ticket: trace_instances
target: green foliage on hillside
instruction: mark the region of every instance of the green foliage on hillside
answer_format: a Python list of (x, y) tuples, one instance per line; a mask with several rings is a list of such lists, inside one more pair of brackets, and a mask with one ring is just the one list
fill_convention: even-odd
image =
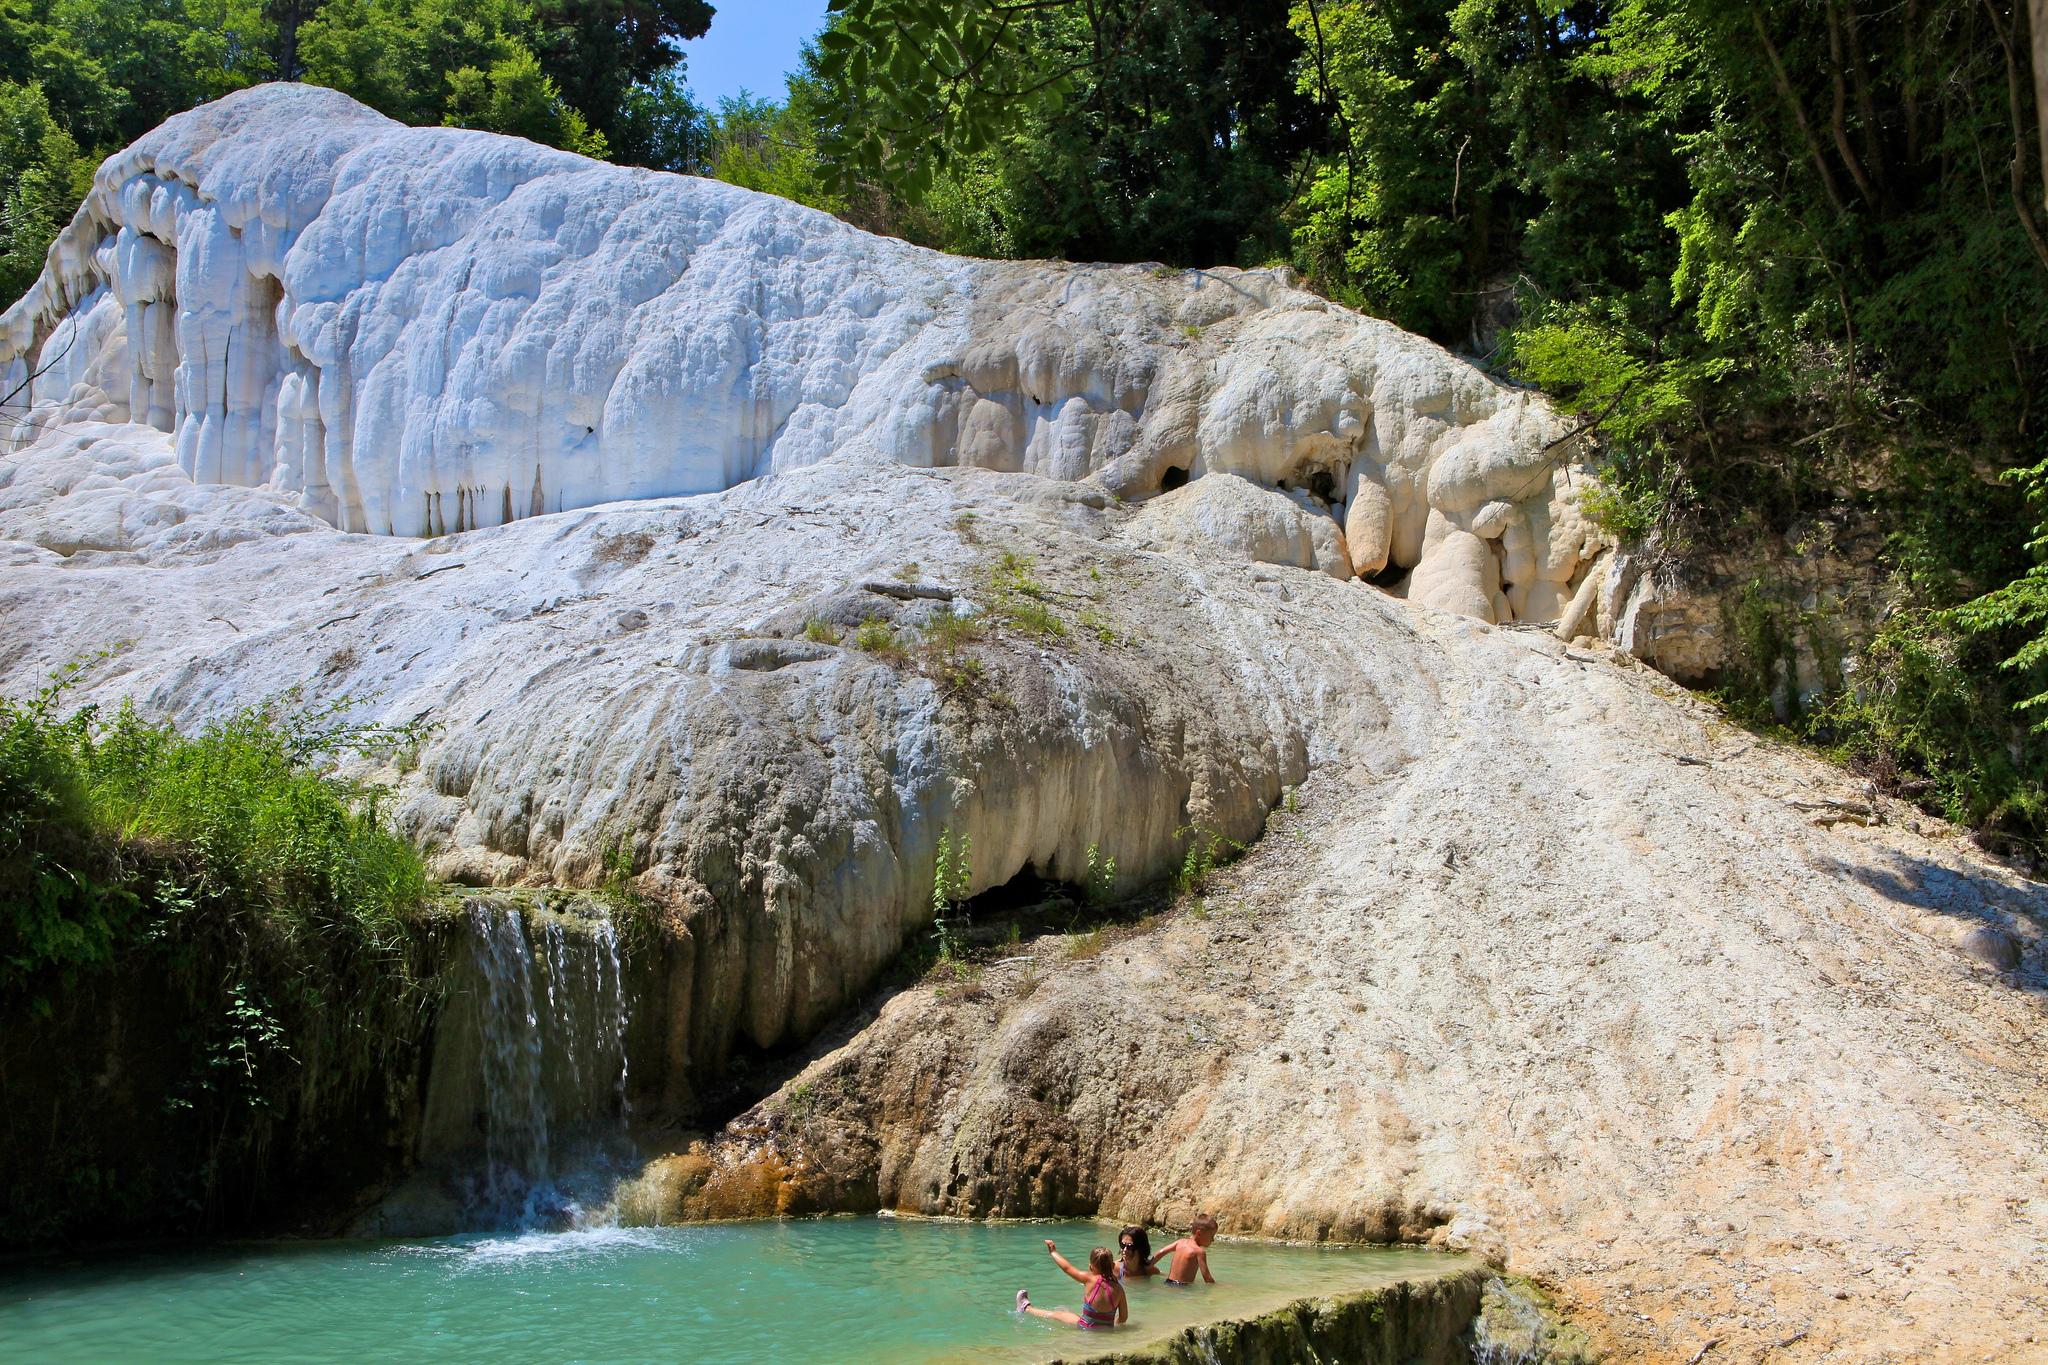
[[(416, 742), (411, 733), (345, 725), (336, 710), (247, 709), (188, 737), (125, 709), (107, 718), (91, 707), (61, 714), (69, 672), (30, 702), (0, 701), (0, 1031), (11, 1094), (64, 1097), (53, 1111), (11, 1114), (0, 1125), (9, 1242), (38, 1242), (80, 1224), (101, 1230), (200, 1231), (264, 1203), (268, 1165), (325, 1150), (323, 1129), (384, 1122), (366, 1099), (401, 1093), (430, 1013), (434, 932), (421, 856), (379, 820), (376, 789), (327, 775), (336, 754)], [(110, 1085), (48, 1057), (103, 1056)]]
[(373, 945), (424, 900), (427, 883), (417, 850), (385, 829), (377, 813), (378, 789), (326, 775), (321, 762), (342, 751), (411, 743), (410, 734), (341, 724), (332, 708), (293, 716), (276, 707), (245, 710), (188, 737), (125, 708), (106, 721), (93, 706), (58, 716), (69, 672), (27, 704), (0, 699), (0, 994), (30, 990), (56, 973), (110, 964), (135, 945), (156, 941), (190, 907), (207, 904), (271, 920), (287, 933), (346, 934)]

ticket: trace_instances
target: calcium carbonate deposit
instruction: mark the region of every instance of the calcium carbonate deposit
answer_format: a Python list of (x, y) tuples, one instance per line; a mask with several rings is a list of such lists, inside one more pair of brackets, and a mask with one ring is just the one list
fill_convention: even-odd
[[(1486, 620), (1557, 620), (1597, 546), (1561, 464), (1568, 432), (1540, 400), (1492, 381), (1434, 345), (1294, 289), (1282, 273), (996, 263), (957, 259), (858, 231), (823, 213), (713, 181), (613, 167), (519, 140), (447, 128), (406, 128), (324, 88), (272, 84), (178, 116), (106, 162), (35, 289), (0, 319), (5, 385), (30, 406), (12, 434), (19, 448), (70, 422), (139, 426), (164, 435), (193, 484), (268, 489), (277, 503), (344, 530), (406, 536), (447, 534), (610, 501), (718, 491), (755, 477), (839, 457), (1023, 471), (1143, 498), (1204, 474), (1230, 473), (1295, 496), (1259, 509), (1196, 492), (1165, 518), (1168, 532), (1241, 555), (1313, 563), (1340, 577), (1414, 567), (1413, 597)], [(108, 433), (150, 462), (148, 432)]]

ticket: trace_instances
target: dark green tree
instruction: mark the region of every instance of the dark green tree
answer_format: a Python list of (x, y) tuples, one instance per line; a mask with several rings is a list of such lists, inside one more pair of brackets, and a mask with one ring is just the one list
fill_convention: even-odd
[(645, 156), (635, 144), (635, 90), (654, 90), (653, 82), (679, 68), (683, 56), (676, 44), (705, 35), (716, 12), (706, 0), (534, 0), (531, 45), (544, 71), (568, 106), (580, 111), (609, 143), (637, 161)]

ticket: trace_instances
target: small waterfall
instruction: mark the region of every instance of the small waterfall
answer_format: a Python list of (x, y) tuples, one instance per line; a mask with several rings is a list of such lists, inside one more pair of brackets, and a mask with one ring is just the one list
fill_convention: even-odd
[(466, 905), (475, 968), (476, 1116), (483, 1147), (481, 1168), (464, 1181), (464, 1200), (477, 1220), (494, 1227), (549, 1228), (582, 1225), (597, 1217), (627, 1152), (627, 999), (618, 932), (607, 918), (584, 919), (525, 909), (495, 898), (477, 897)]
[(1473, 1365), (1582, 1365), (1596, 1358), (1578, 1330), (1564, 1326), (1526, 1286), (1495, 1277), (1484, 1286), (1480, 1314), (1474, 1318), (1467, 1341)]

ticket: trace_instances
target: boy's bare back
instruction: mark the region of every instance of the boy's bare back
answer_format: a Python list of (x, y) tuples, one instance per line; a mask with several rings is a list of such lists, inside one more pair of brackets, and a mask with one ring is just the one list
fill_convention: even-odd
[(1195, 1219), (1190, 1236), (1178, 1239), (1152, 1260), (1155, 1265), (1162, 1259), (1171, 1258), (1166, 1282), (1177, 1285), (1191, 1285), (1198, 1271), (1205, 1283), (1216, 1283), (1207, 1262), (1206, 1248), (1214, 1240), (1217, 1223), (1205, 1212)]
[(1182, 1238), (1173, 1243), (1167, 1250), (1171, 1260), (1167, 1278), (1170, 1282), (1181, 1285), (1193, 1284), (1197, 1272), (1210, 1283), (1214, 1282), (1206, 1261), (1206, 1250), (1191, 1238)]

